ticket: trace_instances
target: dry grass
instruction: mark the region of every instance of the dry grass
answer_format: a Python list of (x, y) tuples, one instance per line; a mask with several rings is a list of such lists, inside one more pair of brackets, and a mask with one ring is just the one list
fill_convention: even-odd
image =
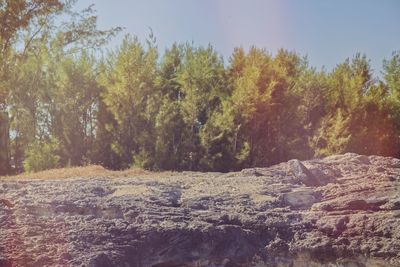
[[(116, 171), (108, 170), (101, 166), (97, 165), (91, 165), (83, 167), (76, 167), (53, 169), (39, 172), (35, 173), (23, 173), (18, 175), (12, 176), (6, 176), (0, 177), (3, 180), (7, 179), (8, 180), (12, 179), (13, 180), (40, 179), (44, 180), (53, 179), (82, 178), (105, 177), (113, 178), (120, 177), (132, 177), (142, 175), (154, 174), (155, 173), (138, 168), (133, 168), (125, 170), (120, 171)], [(166, 172), (161, 174), (167, 174)]]

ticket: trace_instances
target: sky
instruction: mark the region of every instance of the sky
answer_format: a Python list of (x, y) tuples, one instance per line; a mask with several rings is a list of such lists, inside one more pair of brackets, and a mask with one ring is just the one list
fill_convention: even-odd
[(206, 46), (211, 43), (227, 62), (234, 48), (241, 46), (246, 50), (253, 45), (266, 50), (273, 54), (281, 47), (308, 57), (310, 65), (319, 69), (323, 67), (329, 71), (347, 58), (353, 57), (357, 52), (365, 53), (370, 60), (375, 75), (380, 76), (383, 58), (390, 58), (393, 51), (400, 50), (400, 0), (210, 0), (78, 0), (76, 8), (81, 9), (93, 3), (97, 11), (99, 28), (104, 29), (116, 26), (124, 27), (124, 31), (108, 45), (111, 49), (120, 44), (123, 37), (127, 33), (138, 36), (143, 42), (148, 36), (151, 28), (157, 39), (157, 43), (161, 53), (174, 42), (182, 43), (192, 42), (197, 46)]

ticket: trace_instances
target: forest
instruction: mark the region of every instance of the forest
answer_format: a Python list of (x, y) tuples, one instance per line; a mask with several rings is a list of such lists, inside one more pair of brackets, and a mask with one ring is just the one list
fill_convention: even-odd
[(47, 0), (0, 0), (0, 150), (0, 174), (31, 172), (52, 168), (98, 164), (110, 169), (125, 169), (133, 166), (158, 171), (165, 170), (232, 171), (255, 166), (268, 166), (294, 158), (307, 159), (348, 152), (400, 157), (400, 51), (393, 51), (391, 58), (383, 59), (383, 73), (374, 73), (366, 55), (358, 54), (352, 56), (329, 71), (310, 66), (306, 57), (284, 49), (271, 53), (257, 46), (246, 49), (239, 47), (225, 60), (211, 44), (205, 47), (189, 43), (175, 43), (162, 52), (158, 47), (156, 37), (150, 32), (146, 41), (127, 35), (117, 49), (107, 50), (106, 43), (122, 31), (119, 27), (103, 30), (98, 29), (96, 12), (92, 6), (78, 12), (73, 9), (75, 1)]

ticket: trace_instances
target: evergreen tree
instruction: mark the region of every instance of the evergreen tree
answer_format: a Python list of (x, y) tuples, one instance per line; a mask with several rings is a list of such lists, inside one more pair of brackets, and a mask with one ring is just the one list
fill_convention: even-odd
[(136, 166), (154, 170), (183, 170), (228, 171), (257, 166), (267, 166), (294, 158), (304, 159), (346, 152), (392, 156), (400, 156), (400, 52), (394, 52), (391, 58), (384, 61), (382, 79), (374, 78), (368, 59), (359, 53), (339, 64), (330, 72), (309, 67), (306, 59), (293, 52), (281, 49), (274, 56), (255, 46), (246, 51), (242, 48), (235, 48), (227, 66), (212, 46), (198, 47), (188, 44), (172, 44), (159, 60), (155, 37), (151, 34), (144, 44), (136, 37), (126, 36), (119, 48), (100, 58), (94, 48), (99, 48), (118, 32), (119, 28), (98, 30), (93, 6), (78, 12), (73, 11), (74, 1), (42, 0), (0, 0), (0, 20), (3, 26), (0, 30), (0, 174), (72, 165), (99, 164), (111, 169), (121, 169)]
[(203, 151), (206, 145), (202, 144), (201, 135), (205, 125), (214, 112), (219, 106), (225, 90), (224, 67), (222, 59), (215, 51), (211, 45), (206, 48), (193, 48), (192, 46), (186, 45), (182, 62), (182, 66), (177, 73), (177, 80), (182, 91), (182, 96), (180, 103), (183, 120), (186, 126), (184, 140), (184, 154), (182, 163), (185, 168), (191, 170), (201, 169), (203, 164), (208, 164), (201, 160), (208, 151)]
[(120, 155), (125, 167), (131, 164), (140, 165), (144, 167), (151, 167), (154, 153), (154, 119), (156, 115), (159, 104), (159, 89), (156, 84), (157, 72), (157, 50), (153, 43), (148, 43), (147, 49), (144, 48), (137, 38), (132, 38), (128, 36), (124, 40), (122, 45), (111, 57), (110, 65), (103, 80), (103, 84), (106, 89), (103, 95), (103, 100), (113, 115), (117, 123), (115, 131), (115, 141), (112, 145), (115, 152)]

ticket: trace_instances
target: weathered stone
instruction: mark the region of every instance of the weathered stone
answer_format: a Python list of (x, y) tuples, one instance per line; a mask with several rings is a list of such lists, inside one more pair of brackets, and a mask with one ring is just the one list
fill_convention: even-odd
[(114, 265), (107, 255), (103, 253), (100, 254), (92, 258), (89, 262), (88, 267), (113, 267)]
[(307, 186), (319, 186), (322, 184), (321, 183), (318, 178), (315, 177), (299, 160), (295, 159), (288, 161), (290, 171), (298, 181)]
[(312, 206), (317, 200), (314, 195), (313, 191), (308, 189), (302, 189), (300, 190), (295, 190), (291, 192), (283, 194), (283, 199), (284, 203), (294, 208), (308, 208)]
[(295, 160), (268, 168), (257, 168), (229, 174), (188, 172), (163, 175), (156, 173), (134, 177), (81, 179), (27, 180), (22, 181), (0, 180), (0, 199), (6, 200), (13, 206), (0, 203), (0, 266), (8, 267), (37, 266), (107, 266), (159, 267), (180, 266), (335, 266), (351, 267), (400, 266), (400, 160), (375, 156), (360, 156), (352, 153), (315, 160), (302, 162)]
[(0, 257), (0, 266), (3, 267), (12, 267), (13, 265), (11, 261), (12, 260), (5, 259), (1, 259)]
[(313, 168), (311, 169), (310, 170), (311, 174), (317, 179), (320, 185), (325, 185), (329, 183), (333, 183), (336, 182), (336, 177), (337, 177), (341, 176), (335, 173), (330, 169), (327, 169), (325, 172), (321, 170), (318, 168)]
[(367, 164), (367, 165), (371, 164), (371, 163), (368, 157), (364, 155), (358, 155), (354, 157), (354, 160), (358, 161), (363, 164)]

